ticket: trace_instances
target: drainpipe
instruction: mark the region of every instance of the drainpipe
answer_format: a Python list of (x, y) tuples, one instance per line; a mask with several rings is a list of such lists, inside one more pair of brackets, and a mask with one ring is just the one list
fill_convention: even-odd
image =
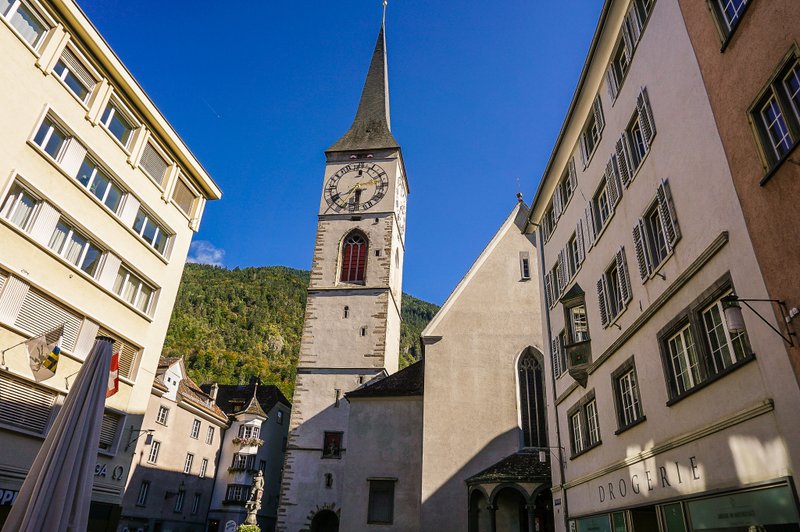
[[(553, 393), (553, 403), (555, 411), (555, 421), (557, 442), (558, 462), (562, 489), (561, 489), (564, 513), (564, 520), (565, 530), (569, 531), (568, 522), (568, 507), (566, 489), (563, 488), (564, 482), (564, 466), (561, 441), (559, 417), (555, 403), (556, 398), (556, 382), (554, 374), (552, 370), (552, 361), (550, 374)], [(529, 220), (527, 224), (536, 225), (537, 229), (535, 233), (538, 237), (540, 280), (544, 279), (546, 273), (545, 268), (544, 254), (541, 227)], [(550, 310), (546, 303), (544, 306), (544, 313), (547, 331), (547, 340), (546, 349), (549, 350), (552, 345), (550, 315)]]

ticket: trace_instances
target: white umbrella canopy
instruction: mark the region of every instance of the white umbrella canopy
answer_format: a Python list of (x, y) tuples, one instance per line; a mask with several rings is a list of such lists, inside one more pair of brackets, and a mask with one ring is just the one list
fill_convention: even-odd
[(97, 337), (94, 345), (83, 365), (29, 471), (3, 527), (2, 532), (85, 531), (88, 523), (92, 487), (112, 354), (112, 339), (105, 337)]

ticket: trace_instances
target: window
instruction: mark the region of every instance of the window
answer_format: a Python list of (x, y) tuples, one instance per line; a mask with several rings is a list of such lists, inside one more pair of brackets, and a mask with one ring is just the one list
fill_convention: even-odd
[(580, 139), (580, 146), (582, 159), (584, 168), (588, 165), (600, 140), (602, 131), (604, 127), (604, 120), (600, 96), (597, 95), (592, 106), (592, 111), (587, 122), (584, 126)]
[(531, 278), (529, 252), (520, 252), (520, 269), (521, 279), (525, 280), (529, 280)]
[(563, 251), (566, 277), (569, 279), (573, 278), (584, 261), (585, 255), (583, 236), (583, 221), (580, 219), (575, 232), (568, 240), (567, 245)]
[(555, 227), (555, 216), (554, 205), (549, 205), (544, 214), (542, 219), (541, 224), (543, 235), (543, 240), (548, 241), (553, 232)]
[(40, 201), (27, 190), (16, 182), (11, 188), (2, 209), (2, 216), (24, 231), (29, 229), (33, 220), (35, 210)]
[(48, 117), (44, 120), (39, 129), (34, 137), (34, 143), (41, 147), (43, 150), (55, 160), (59, 160), (60, 155), (65, 146), (69, 136)]
[(363, 284), (365, 280), (365, 270), (368, 244), (366, 239), (360, 232), (351, 232), (344, 240), (342, 251), (342, 260), (340, 280), (342, 282), (359, 283)]
[(182, 512), (185, 496), (185, 489), (180, 489), (177, 494), (174, 507), (174, 512), (178, 513)]
[(260, 427), (253, 425), (240, 425), (239, 430), (239, 437), (244, 439), (249, 438), (258, 438), (260, 433)]
[(627, 139), (628, 155), (628, 161), (631, 174), (635, 173), (641, 164), (650, 148), (655, 132), (655, 127), (649, 102), (647, 95), (646, 89), (642, 89), (637, 98), (637, 109), (632, 118), (624, 135)]
[(163, 255), (165, 254), (168, 242), (171, 235), (164, 228), (161, 224), (154, 220), (152, 216), (145, 209), (140, 208), (133, 223), (133, 230), (158, 252)]
[(751, 111), (753, 120), (766, 156), (767, 167), (771, 168), (783, 159), (795, 145), (800, 137), (800, 62), (793, 54), (788, 63), (770, 83)]
[(103, 253), (98, 247), (87, 238), (78, 233), (72, 225), (65, 222), (62, 218), (57, 224), (48, 244), (49, 248), (61, 257), (70, 263), (76, 266), (93, 278), (98, 271), (98, 266)]
[(283, 424), (284, 414), (282, 410), (278, 410), (276, 414), (276, 420), (277, 424), (281, 425)]
[(167, 425), (168, 416), (169, 412), (169, 408), (163, 406), (159, 406), (159, 408), (156, 419), (156, 422), (163, 425)]
[(725, 37), (729, 36), (736, 27), (747, 6), (749, 0), (711, 0), (712, 7), (715, 14), (721, 23), (720, 25)]
[(208, 460), (209, 459), (203, 458), (201, 462), (201, 467), (199, 473), (199, 478), (205, 478), (206, 476), (208, 465)]
[(610, 219), (621, 197), (621, 188), (618, 176), (618, 169), (616, 157), (612, 156), (607, 163), (606, 170), (591, 201), (587, 205), (585, 213), (586, 224), (589, 230), (590, 243), (594, 242), (600, 234)]
[(367, 328), (366, 326), (362, 326), (360, 329), (360, 336), (362, 337), (366, 337), (367, 335)]
[(161, 444), (159, 441), (153, 440), (147, 462), (151, 464), (156, 464), (157, 462)]
[(250, 485), (243, 485), (231, 484), (227, 486), (226, 493), (225, 502), (234, 503), (243, 503), (247, 501), (249, 497), (250, 491)]
[(349, 310), (350, 312), (349, 306), (345, 306), (343, 310), (343, 318), (345, 319), (349, 318)]
[(118, 273), (113, 289), (116, 294), (139, 310), (146, 313), (148, 312), (155, 290), (123, 266), (121, 266)]
[(573, 457), (578, 455), (600, 444), (601, 444), (598, 414), (594, 391), (591, 391), (567, 412), (570, 421), (569, 426)]
[(31, 47), (37, 48), (46, 32), (48, 28), (42, 20), (28, 4), (19, 0), (0, 0), (0, 14), (9, 21), (11, 25)]
[(20, 379), (10, 377), (6, 372), (0, 375), (0, 424), (9, 427), (42, 434), (47, 429), (56, 400), (57, 394), (49, 390)]
[(555, 377), (557, 378), (567, 371), (566, 351), (564, 347), (566, 344), (566, 334), (563, 329), (561, 332), (553, 337), (551, 343), (551, 356), (554, 374)]
[(190, 474), (193, 463), (194, 455), (191, 453), (187, 453), (185, 460), (183, 473), (184, 472), (186, 474)]
[(86, 103), (90, 94), (97, 82), (72, 51), (65, 49), (61, 57), (54, 68), (54, 74), (65, 83), (65, 84), (78, 98), (81, 102)]
[(597, 288), (600, 311), (601, 323), (605, 327), (612, 323), (617, 316), (623, 311), (632, 297), (630, 282), (624, 250), (622, 246), (615, 255), (614, 259), (597, 283)]
[(161, 155), (159, 151), (152, 143), (148, 142), (145, 146), (138, 165), (151, 177), (158, 183), (163, 186), (168, 174), (170, 163)]
[(201, 498), (201, 494), (199, 493), (195, 493), (194, 496), (191, 509), (191, 513), (192, 515), (196, 515), (198, 513), (200, 500)]
[(524, 447), (547, 447), (546, 420), (544, 406), (544, 392), (543, 369), (540, 359), (532, 348), (528, 348), (519, 360), (518, 367), (521, 424)]
[(235, 453), (233, 457), (231, 468), (233, 470), (241, 471), (253, 469), (255, 456), (254, 455)]
[(341, 458), (341, 448), (343, 433), (341, 432), (325, 432), (324, 434), (322, 458)]
[(581, 303), (567, 309), (569, 320), (570, 343), (576, 343), (590, 340), (589, 339), (588, 328), (588, 322), (586, 312), (585, 304)]
[(618, 425), (619, 429), (617, 433), (621, 432), (639, 422), (644, 420), (633, 356), (619, 368), (612, 373), (612, 385), (614, 392)]
[(123, 190), (93, 161), (88, 156), (82, 164), (78, 172), (77, 179), (82, 185), (113, 212), (118, 213), (122, 198), (124, 194)]
[(205, 442), (207, 444), (212, 444), (213, 442), (214, 435), (215, 431), (215, 427), (211, 426), (209, 426), (207, 430), (207, 432)]
[(394, 497), (395, 485), (396, 480), (392, 479), (369, 479), (369, 486), (368, 513), (368, 524), (393, 524)]
[(735, 333), (728, 332), (724, 316), (722, 298), (731, 293), (730, 276), (726, 275), (686, 309), (663, 330), (659, 333), (660, 344), (671, 397), (669, 404), (706, 382), (732, 371), (751, 360), (753, 356), (746, 330)]
[(193, 209), (197, 196), (182, 179), (177, 179), (172, 195), (172, 199), (175, 203), (186, 216), (191, 217), (193, 213)]
[(143, 481), (140, 486), (140, 489), (137, 497), (136, 506), (146, 506), (147, 498), (149, 491), (150, 485), (150, 481)]
[(655, 272), (668, 256), (681, 236), (680, 232), (671, 193), (668, 182), (663, 180), (657, 190), (656, 198), (651, 206), (633, 229), (633, 236), (641, 280), (645, 280)]
[(560, 254), (555, 264), (549, 272), (545, 276), (545, 296), (548, 307), (552, 308), (557, 304), (559, 296), (565, 285), (562, 273), (562, 256)]
[(570, 158), (565, 172), (561, 177), (557, 193), (560, 199), (560, 211), (563, 212), (566, 208), (573, 195), (577, 187), (577, 177), (575, 167), (574, 158)]
[(134, 128), (131, 121), (122, 113), (117, 105), (109, 102), (101, 117), (101, 124), (116, 138), (120, 141), (123, 146), (127, 148), (130, 142)]
[(200, 420), (196, 419), (194, 421), (193, 419), (191, 430), (190, 437), (194, 439), (198, 439), (200, 431), (201, 425), (201, 424)]

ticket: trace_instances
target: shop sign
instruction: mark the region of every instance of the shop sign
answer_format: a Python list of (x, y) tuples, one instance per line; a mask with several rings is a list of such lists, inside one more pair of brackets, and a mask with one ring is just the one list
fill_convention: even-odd
[(658, 489), (673, 488), (686, 482), (693, 482), (701, 479), (700, 472), (696, 457), (692, 456), (688, 460), (688, 468), (686, 462), (682, 463), (680, 461), (670, 462), (661, 466), (646, 469), (641, 473), (631, 475), (627, 478), (623, 477), (615, 482), (609, 482), (599, 485), (596, 492), (600, 503), (626, 498), (629, 495), (639, 495), (643, 492), (652, 492)]
[(19, 492), (15, 490), (5, 489), (0, 489), (0, 506), (12, 506)]

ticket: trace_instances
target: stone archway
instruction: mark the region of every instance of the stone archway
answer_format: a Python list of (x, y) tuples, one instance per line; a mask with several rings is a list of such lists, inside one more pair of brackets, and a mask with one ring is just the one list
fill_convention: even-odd
[(493, 506), (495, 509), (495, 516), (496, 530), (501, 530), (505, 532), (528, 532), (529, 528), (527, 502), (526, 497), (519, 489), (509, 486), (500, 489), (494, 496)]
[(491, 532), (491, 513), (486, 494), (480, 489), (474, 489), (470, 495), (469, 508), (469, 532)]
[(336, 513), (331, 510), (322, 510), (316, 513), (311, 523), (310, 532), (338, 532), (339, 528), (339, 518)]

